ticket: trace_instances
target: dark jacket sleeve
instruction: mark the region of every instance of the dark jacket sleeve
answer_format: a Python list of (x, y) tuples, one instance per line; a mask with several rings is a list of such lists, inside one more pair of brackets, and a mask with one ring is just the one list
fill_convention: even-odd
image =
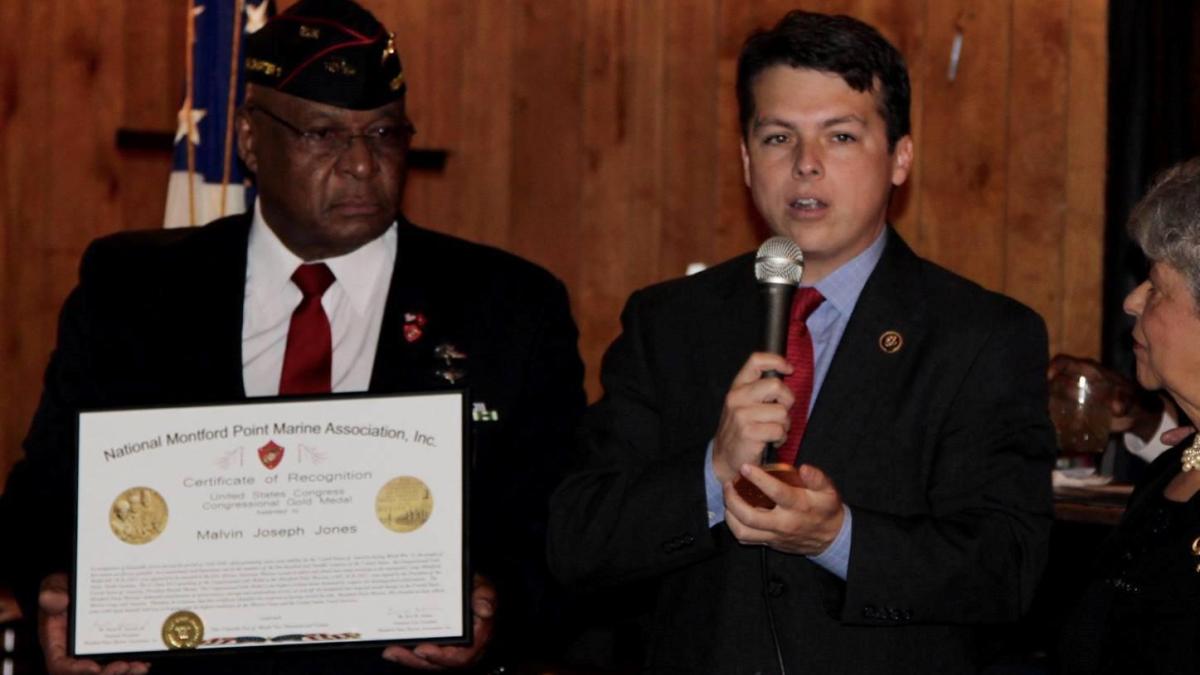
[[(564, 475), (575, 430), (586, 402), (583, 386), (583, 366), (577, 349), (578, 333), (571, 315), (565, 287), (558, 280), (525, 288), (520, 297), (522, 307), (513, 311), (529, 318), (520, 322), (520, 349), (500, 355), (517, 374), (508, 409), (503, 410), (505, 433), (490, 444), (487, 453), (480, 452), (471, 479), (480, 483), (472, 489), (471, 532), (475, 568), (496, 586), (499, 600), (494, 647), (518, 657), (532, 655), (544, 658), (558, 647), (556, 637), (565, 629), (561, 622), (562, 596), (550, 577), (545, 558), (546, 526), (550, 493)], [(488, 422), (478, 422), (477, 427), (487, 428)]]
[(643, 294), (633, 294), (622, 314), (622, 332), (605, 355), (602, 368), (603, 398), (586, 412), (581, 428), (579, 464), (552, 497), (549, 555), (552, 570), (565, 584), (598, 587), (650, 577), (711, 554), (715, 546), (707, 524), (703, 472), (704, 444), (695, 444), (669, 450), (663, 437), (661, 401), (645, 345), (647, 327), (643, 324)]

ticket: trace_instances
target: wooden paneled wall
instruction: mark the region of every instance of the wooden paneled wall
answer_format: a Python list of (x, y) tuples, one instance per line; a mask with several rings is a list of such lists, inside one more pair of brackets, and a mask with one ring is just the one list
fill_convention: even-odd
[(181, 50), (186, 1), (80, 0), (39, 0), (32, 2), (0, 1), (0, 479), (20, 454), (19, 446), (41, 391), (42, 374), (55, 337), (58, 308), (75, 281), (80, 254), (92, 238), (121, 229), (153, 227), (162, 223), (169, 155), (117, 152), (114, 135), (119, 126), (172, 130), (181, 95), (184, 54)]
[[(754, 247), (763, 235), (742, 185), (733, 86), (736, 55), (746, 34), (794, 7), (850, 13), (876, 25), (906, 53), (914, 83), (915, 171), (893, 204), (894, 222), (919, 252), (975, 280), (1024, 300), (1047, 319), (1052, 349), (1095, 356), (1099, 349), (1107, 52), (1106, 0), (624, 0), (362, 0), (395, 30), (411, 84), (409, 104), (421, 145), (450, 151), (444, 173), (411, 175), (405, 210), (417, 223), (512, 250), (552, 269), (571, 289), (592, 396), (601, 353), (617, 332), (619, 308), (632, 289), (681, 274), (690, 261), (713, 263)], [(161, 221), (168, 157), (117, 151), (113, 140), (117, 127), (173, 130), (182, 76), (184, 0), (39, 0), (0, 3), (0, 478), (14, 459), (38, 395), (59, 305), (73, 284), (78, 257), (91, 237), (120, 229), (154, 227)], [(951, 47), (957, 34), (963, 42), (956, 72), (949, 77)]]

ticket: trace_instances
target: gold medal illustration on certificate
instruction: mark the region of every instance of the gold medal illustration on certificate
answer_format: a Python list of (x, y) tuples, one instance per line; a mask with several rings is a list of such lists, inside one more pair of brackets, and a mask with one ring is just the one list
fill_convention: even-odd
[(136, 545), (145, 544), (157, 538), (166, 528), (168, 513), (166, 501), (156, 490), (146, 487), (133, 487), (122, 492), (112, 503), (109, 514), (109, 524), (115, 536), (125, 543)]
[(383, 525), (394, 532), (405, 533), (417, 530), (427, 522), (433, 511), (433, 499), (429, 487), (420, 479), (410, 476), (400, 476), (390, 480), (377, 492), (376, 503), (376, 515)]

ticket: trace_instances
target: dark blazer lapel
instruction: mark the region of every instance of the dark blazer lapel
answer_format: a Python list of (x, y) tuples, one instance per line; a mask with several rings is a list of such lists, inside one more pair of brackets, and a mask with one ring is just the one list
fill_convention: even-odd
[[(918, 258), (894, 231), (889, 230), (889, 239), (882, 257), (863, 290), (840, 342), (813, 409), (799, 454), (798, 462), (814, 463), (834, 475), (841, 475), (844, 468), (852, 465), (861, 439), (875, 431), (871, 421), (882, 396), (893, 396), (903, 373), (910, 372), (928, 325), (919, 286)], [(898, 351), (889, 354), (881, 345), (881, 337), (890, 330), (901, 335), (903, 343)]]
[(701, 336), (704, 342), (698, 353), (702, 358), (695, 371), (709, 377), (706, 398), (721, 402), (728, 391), (733, 377), (752, 353), (762, 349), (765, 305), (753, 273), (753, 256), (747, 256), (743, 274), (735, 275), (731, 283), (720, 286), (719, 294), (714, 300), (714, 312), (706, 318), (715, 325), (695, 327), (695, 335)]
[[(399, 225), (396, 261), (391, 277), (369, 390), (376, 393), (426, 389), (435, 383), (431, 380), (432, 358), (432, 332), (436, 330), (436, 316), (431, 316), (430, 299), (425, 286), (432, 278), (426, 268), (428, 251), (422, 251), (420, 232), (401, 218)], [(405, 334), (406, 323), (413, 323), (409, 336)], [(426, 322), (425, 326), (414, 325), (422, 317)]]
[(170, 346), (175, 356), (192, 365), (181, 375), (189, 380), (178, 385), (200, 400), (209, 401), (237, 400), (245, 397), (241, 357), (242, 329), (248, 239), (250, 216), (241, 215), (214, 222), (191, 234), (201, 243), (187, 251), (193, 252), (190, 259), (182, 261), (176, 269), (167, 272), (183, 275), (181, 293), (171, 295), (170, 303), (180, 315), (180, 343)]

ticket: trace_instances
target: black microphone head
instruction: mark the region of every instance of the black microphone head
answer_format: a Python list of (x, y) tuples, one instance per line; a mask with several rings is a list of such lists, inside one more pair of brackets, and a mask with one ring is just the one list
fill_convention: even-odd
[(790, 237), (776, 236), (765, 241), (758, 250), (755, 262), (755, 277), (760, 284), (779, 284), (798, 286), (802, 277), (804, 266), (804, 257), (801, 249)]

